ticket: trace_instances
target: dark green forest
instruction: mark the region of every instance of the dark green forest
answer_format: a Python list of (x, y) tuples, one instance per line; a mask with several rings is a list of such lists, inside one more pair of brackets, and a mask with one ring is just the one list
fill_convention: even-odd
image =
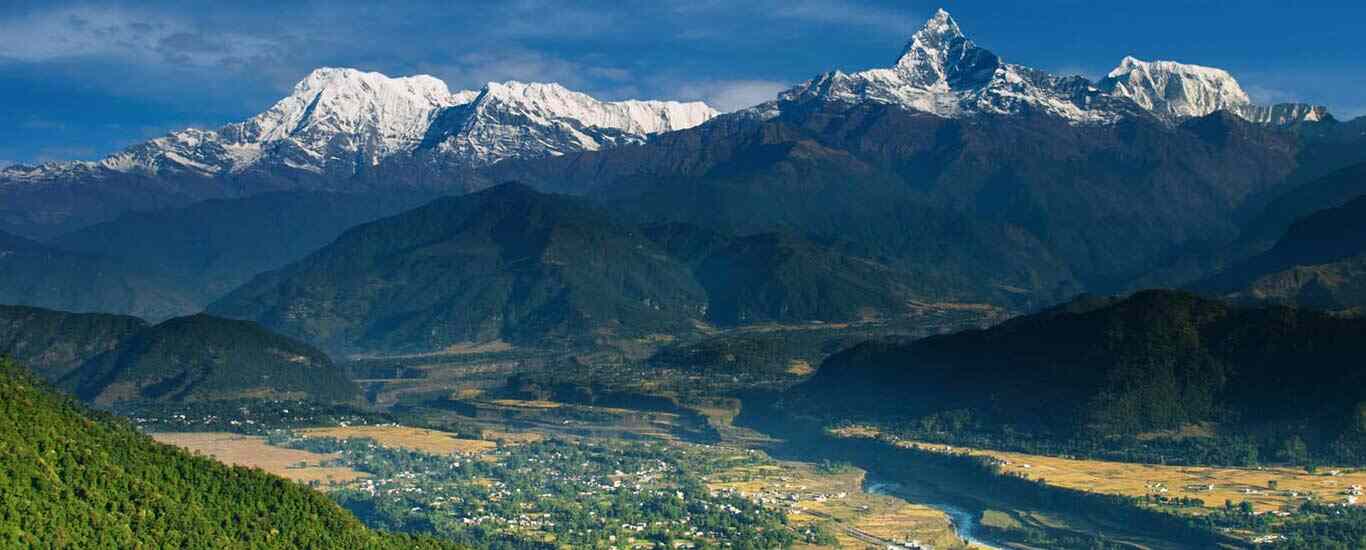
[(322, 494), (258, 470), (229, 466), (153, 441), (119, 418), (93, 412), (57, 393), (12, 361), (0, 358), (0, 504), (0, 547), (47, 548), (446, 548), (436, 541), (367, 530), (358, 520)]
[[(1318, 461), (1353, 464), (1366, 464), (1366, 387), (1360, 359), (1366, 355), (1366, 321), (1283, 307), (1242, 308), (1175, 291), (1148, 291), (1120, 301), (1090, 299), (992, 327), (914, 341), (884, 340), (864, 343), (831, 357), (813, 379), (794, 389), (785, 401), (789, 410), (844, 422), (872, 421), (906, 436), (1036, 452), (1074, 453), (1151, 462), (1232, 464), (1286, 463), (1308, 465)], [(1198, 427), (1204, 437), (1183, 437), (1178, 430)]]

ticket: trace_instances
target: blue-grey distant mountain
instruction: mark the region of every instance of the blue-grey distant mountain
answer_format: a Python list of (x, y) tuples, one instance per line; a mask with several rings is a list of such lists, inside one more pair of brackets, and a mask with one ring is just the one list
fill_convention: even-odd
[(208, 309), (216, 315), (254, 320), (282, 333), (343, 353), (362, 351), (437, 351), (460, 345), (501, 340), (525, 346), (573, 346), (660, 334), (689, 334), (710, 324), (726, 327), (765, 322), (847, 321), (896, 317), (909, 311), (924, 282), (866, 258), (855, 257), (792, 236), (762, 235), (740, 238), (683, 225), (639, 227), (578, 197), (540, 193), (522, 185), (510, 183), (465, 196), (439, 199), (423, 207), (355, 228), (317, 252), (285, 268), (258, 276)]
[(350, 402), (358, 398), (358, 389), (325, 354), (311, 346), (270, 332), (255, 323), (198, 315), (182, 317), (151, 325), (135, 317), (100, 314), (80, 314), (36, 308), (0, 305), (0, 355), (21, 361), (42, 378), (90, 402), (105, 404), (129, 401), (196, 401), (253, 398), (297, 399), (324, 402)]
[[(1194, 285), (1195, 289), (1239, 301), (1287, 304), (1357, 315), (1366, 311), (1366, 165), (1358, 165), (1329, 176), (1306, 186), (1305, 192), (1283, 198), (1260, 220), (1271, 224), (1274, 215), (1317, 202), (1326, 203), (1327, 207), (1294, 221), (1279, 240), (1267, 251), (1231, 265), (1216, 275)], [(1361, 193), (1338, 206), (1342, 193)]]

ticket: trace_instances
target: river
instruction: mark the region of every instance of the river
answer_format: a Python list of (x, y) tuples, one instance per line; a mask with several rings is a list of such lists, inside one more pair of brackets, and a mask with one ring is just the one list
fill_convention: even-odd
[(978, 534), (978, 523), (976, 514), (972, 512), (938, 499), (927, 499), (922, 492), (908, 493), (902, 485), (898, 483), (877, 481), (870, 477), (865, 483), (864, 490), (871, 494), (892, 496), (906, 500), (912, 503), (931, 507), (941, 511), (949, 516), (953, 527), (958, 536), (974, 547), (989, 550), (1008, 550), (981, 538)]

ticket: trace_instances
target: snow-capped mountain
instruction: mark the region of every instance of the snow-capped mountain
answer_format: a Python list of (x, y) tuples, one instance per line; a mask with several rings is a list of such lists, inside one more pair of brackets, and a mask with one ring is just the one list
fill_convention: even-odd
[(258, 116), (213, 130), (187, 129), (133, 146), (102, 160), (15, 166), (0, 170), (0, 183), (95, 177), (108, 173), (146, 175), (187, 174), (207, 177), (256, 172), (298, 172), (349, 177), (385, 161), (419, 153), (449, 165), (477, 168), (511, 158), (532, 158), (644, 140), (647, 135), (699, 125), (719, 113), (701, 102), (631, 101), (605, 102), (554, 84), (490, 83), (482, 90), (449, 91), (445, 83), (428, 75), (394, 78), (378, 73), (339, 68), (318, 68), (297, 84), (289, 95)]
[(1234, 78), (1224, 70), (1166, 61), (1145, 62), (1128, 56), (1099, 83), (1077, 76), (1059, 76), (1025, 66), (1008, 63), (967, 38), (950, 14), (941, 9), (911, 38), (895, 66), (848, 73), (833, 70), (781, 94), (777, 101), (755, 107), (752, 112), (765, 116), (777, 113), (783, 103), (799, 103), (809, 101), (884, 102), (951, 118), (983, 114), (1049, 113), (1076, 123), (1109, 123), (1147, 112), (1169, 122), (1226, 109), (1253, 122), (1277, 124), (1324, 120), (1328, 115), (1325, 107), (1285, 103), (1268, 107), (1254, 105)]
[(648, 135), (694, 127), (719, 114), (702, 102), (644, 101), (604, 102), (555, 84), (511, 82), (490, 83), (472, 102), (444, 110), (428, 132), (422, 148), (432, 150), (434, 157), (480, 166), (491, 164), (507, 158), (529, 158), (588, 150), (641, 141)]
[(1144, 61), (1128, 56), (1098, 84), (1100, 88), (1110, 94), (1131, 99), (1145, 109), (1163, 115), (1178, 117), (1202, 116), (1218, 110), (1227, 110), (1252, 103), (1237, 81), (1228, 72), (1220, 69), (1167, 61)]

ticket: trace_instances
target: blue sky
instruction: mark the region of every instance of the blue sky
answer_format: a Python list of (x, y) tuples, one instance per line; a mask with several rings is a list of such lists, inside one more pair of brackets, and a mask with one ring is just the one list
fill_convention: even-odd
[(890, 65), (911, 33), (939, 6), (951, 11), (969, 37), (1008, 60), (1057, 72), (1102, 76), (1125, 55), (1226, 67), (1258, 101), (1308, 101), (1326, 104), (1341, 118), (1366, 114), (1366, 58), (1360, 55), (1366, 24), (1366, 2), (1204, 1), (1090, 2), (1077, 0), (892, 2), (815, 0), (546, 2), (538, 0), (490, 2), (408, 2), (396, 7), (377, 2), (287, 2), (240, 0), (236, 2), (81, 2), (9, 0), (0, 4), (0, 163), (97, 158), (132, 143), (187, 126), (214, 127), (263, 110), (315, 66), (350, 66), (397, 76), (424, 72), (446, 80), (452, 89), (475, 88), (490, 80), (556, 81), (603, 98), (703, 99), (728, 110), (768, 98), (778, 90), (833, 68), (849, 70)]

